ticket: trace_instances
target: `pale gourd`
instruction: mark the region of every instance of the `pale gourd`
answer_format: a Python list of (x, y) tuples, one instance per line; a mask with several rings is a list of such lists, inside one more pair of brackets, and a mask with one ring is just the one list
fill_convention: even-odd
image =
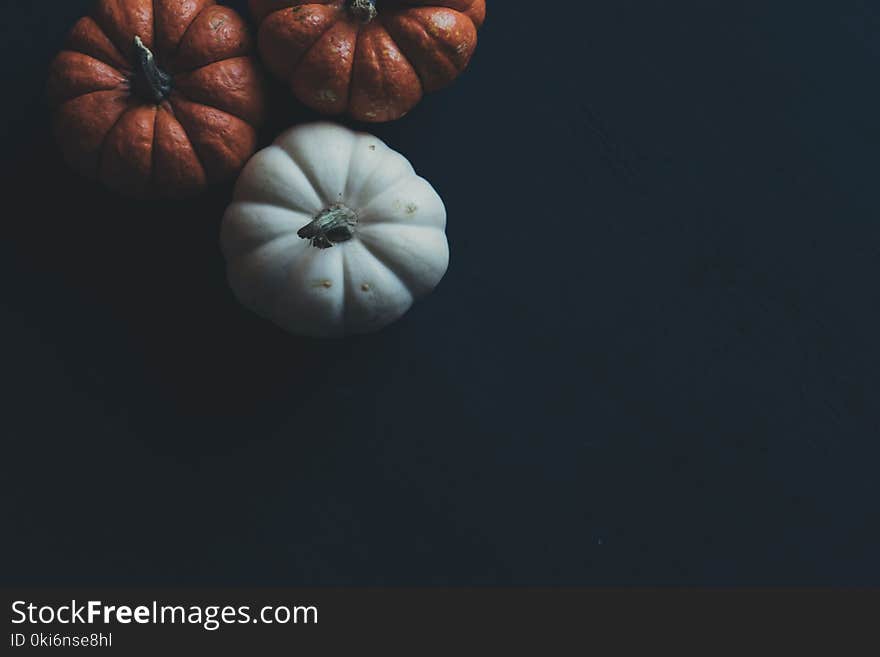
[(245, 306), (292, 333), (311, 337), (336, 337), (377, 331), (402, 317), (417, 299), (433, 291), (445, 274), (449, 263), (445, 206), (433, 187), (416, 173), (408, 160), (374, 137), (331, 123), (316, 123), (296, 127), (282, 134), (273, 145), (257, 153), (245, 167), (235, 188), (234, 201), (223, 216), (222, 245), (228, 268), (228, 278), (235, 296)]

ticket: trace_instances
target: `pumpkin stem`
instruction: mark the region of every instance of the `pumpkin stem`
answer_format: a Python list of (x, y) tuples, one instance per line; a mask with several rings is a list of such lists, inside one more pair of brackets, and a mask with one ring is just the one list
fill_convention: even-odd
[(354, 211), (343, 205), (334, 205), (316, 216), (313, 221), (298, 231), (298, 237), (310, 240), (312, 246), (322, 249), (327, 249), (332, 247), (336, 244), (351, 240), (354, 236), (354, 227), (357, 223), (357, 216)]
[(142, 41), (140, 37), (135, 36), (135, 51), (136, 63), (135, 70), (132, 80), (132, 88), (139, 96), (148, 101), (159, 104), (170, 94), (172, 86), (172, 78), (158, 67), (153, 54)]
[(348, 0), (348, 8), (349, 12), (364, 23), (368, 23), (374, 19), (378, 14), (375, 0)]

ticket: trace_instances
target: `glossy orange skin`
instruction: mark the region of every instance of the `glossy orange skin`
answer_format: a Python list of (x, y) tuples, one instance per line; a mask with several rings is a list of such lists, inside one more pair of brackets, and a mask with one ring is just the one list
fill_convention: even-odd
[(361, 122), (383, 122), (398, 119), (414, 108), (425, 94), (451, 84), (470, 62), (477, 45), (477, 31), (486, 18), (486, 0), (377, 0), (377, 17), (365, 24), (348, 10), (349, 0), (250, 0), (250, 7), (260, 27), (258, 42), (263, 61), (274, 75), (288, 83), (299, 100), (311, 108), (328, 115), (347, 114)]
[[(237, 174), (257, 148), (256, 128), (263, 121), (265, 92), (246, 24), (236, 12), (211, 0), (98, 0), (92, 14), (79, 20), (70, 33), (66, 47), (51, 64), (47, 93), (54, 108), (55, 134), (67, 161), (78, 171), (124, 195), (142, 198), (193, 196), (212, 183), (228, 180)], [(173, 77), (171, 94), (158, 104), (133, 92), (131, 80), (136, 67), (135, 44), (136, 35), (153, 52), (157, 65)]]

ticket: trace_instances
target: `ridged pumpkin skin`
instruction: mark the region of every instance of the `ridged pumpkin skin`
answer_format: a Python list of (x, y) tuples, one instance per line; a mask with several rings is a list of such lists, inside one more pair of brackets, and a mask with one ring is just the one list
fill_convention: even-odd
[(91, 15), (79, 20), (70, 33), (65, 49), (52, 62), (47, 92), (53, 106), (55, 134), (67, 161), (78, 171), (124, 195), (142, 198), (192, 196), (210, 184), (234, 178), (257, 148), (256, 128), (264, 116), (264, 89), (246, 24), (235, 11), (209, 0), (98, 0)]
[(477, 44), (477, 32), (487, 16), (485, 0), (325, 0), (321, 1), (271, 0), (250, 0), (250, 7), (259, 25), (258, 45), (264, 62), (273, 74), (290, 85), (297, 98), (311, 108), (327, 115), (347, 114), (361, 122), (383, 122), (398, 119), (414, 108), (426, 93), (440, 89), (452, 83), (470, 62)]

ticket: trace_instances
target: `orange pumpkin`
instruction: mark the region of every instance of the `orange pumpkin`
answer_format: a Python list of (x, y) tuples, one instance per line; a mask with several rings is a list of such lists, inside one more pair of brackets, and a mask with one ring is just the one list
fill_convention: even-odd
[(424, 94), (450, 85), (469, 64), (477, 44), (477, 31), (487, 16), (484, 0), (251, 0), (250, 6), (259, 24), (258, 45), (265, 64), (279, 78), (287, 82), (302, 103), (322, 113), (332, 115), (347, 114), (359, 121), (380, 122), (398, 119), (415, 107)]
[(210, 183), (224, 181), (236, 175), (257, 148), (256, 128), (264, 116), (264, 91), (246, 24), (234, 10), (216, 4), (213, 0), (98, 0), (92, 15), (81, 19), (74, 27), (63, 50), (52, 63), (47, 93), (55, 108), (55, 133), (66, 158), (75, 169), (123, 194), (139, 197), (181, 197), (197, 193)]

